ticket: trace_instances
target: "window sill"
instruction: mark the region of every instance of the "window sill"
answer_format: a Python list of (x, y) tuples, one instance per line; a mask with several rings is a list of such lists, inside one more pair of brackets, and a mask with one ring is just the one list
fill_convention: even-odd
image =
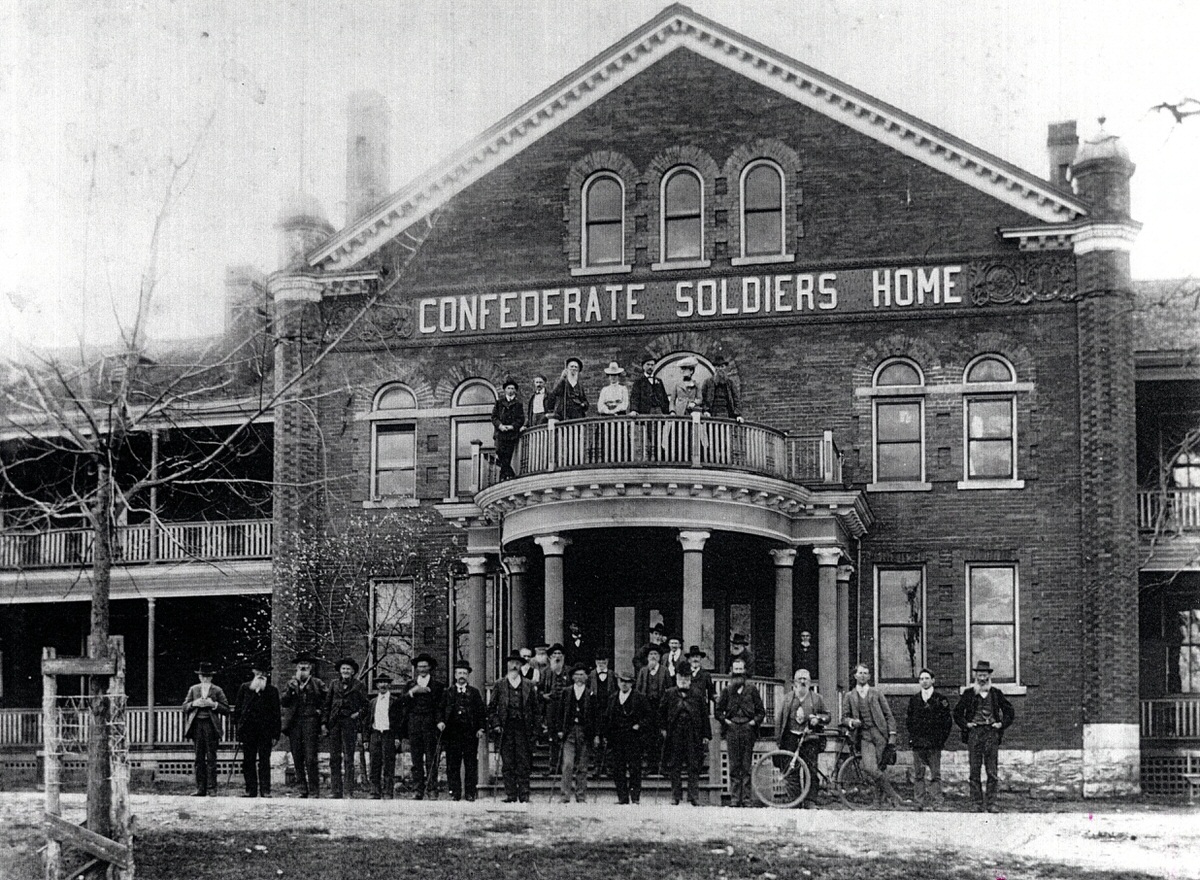
[(743, 266), (790, 262), (795, 262), (795, 254), (785, 253), (783, 254), (777, 254), (759, 255), (736, 257), (731, 260), (731, 265), (735, 267)]
[(411, 497), (388, 497), (375, 500), (364, 500), (361, 507), (366, 510), (390, 509), (405, 508), (415, 508), (420, 506), (420, 502), (417, 498)]
[(1023, 489), (1026, 481), (1018, 479), (975, 479), (957, 482), (957, 490), (988, 490)]
[(632, 272), (632, 266), (627, 264), (619, 265), (590, 266), (580, 267), (575, 267), (570, 270), (570, 274), (574, 277), (584, 276), (605, 275), (622, 274)]
[[(1014, 683), (999, 683), (993, 682), (992, 687), (997, 689), (1007, 696), (1023, 696), (1027, 695), (1027, 687)], [(959, 691), (960, 695), (966, 692), (972, 685), (959, 686)]]
[(882, 482), (869, 484), (865, 487), (868, 492), (886, 493), (889, 492), (924, 492), (932, 490), (932, 484), (927, 482), (915, 481), (895, 481), (891, 482)]
[(651, 271), (664, 271), (709, 268), (712, 261), (705, 259), (695, 259), (693, 260), (678, 260), (658, 262), (651, 265)]

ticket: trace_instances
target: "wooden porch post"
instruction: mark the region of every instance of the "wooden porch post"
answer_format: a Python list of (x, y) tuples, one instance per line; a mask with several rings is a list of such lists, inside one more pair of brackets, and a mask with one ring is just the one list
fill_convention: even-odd
[(154, 748), (157, 740), (156, 719), (155, 686), (156, 664), (155, 660), (156, 650), (155, 632), (156, 628), (156, 599), (150, 596), (147, 600), (148, 606), (147, 631), (147, 744), (150, 748)]

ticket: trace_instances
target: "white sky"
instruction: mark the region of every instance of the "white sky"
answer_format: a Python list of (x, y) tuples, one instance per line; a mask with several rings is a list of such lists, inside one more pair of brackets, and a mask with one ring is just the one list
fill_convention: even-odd
[[(286, 2), (111, 0), (39, 0), (3, 4), (0, 15), (0, 343), (68, 344), (84, 327), (88, 342), (101, 341), (135, 296), (171, 158), (184, 156), (211, 112), (216, 113), (191, 170), (195, 173), (165, 228), (156, 317), (159, 334), (195, 335), (221, 327), (224, 266), (249, 262), (268, 272), (276, 267), (275, 215), (284, 196), (304, 182), (339, 227), (344, 217), (345, 97), (354, 89), (373, 88), (387, 96), (393, 110), (393, 189), (660, 11), (664, 0), (293, 0)], [(1148, 278), (1200, 275), (1196, 206), (1200, 204), (1200, 115), (1179, 126), (1151, 105), (1200, 95), (1200, 3), (1098, 0), (1014, 2), (915, 2), (911, 0), (692, 0), (693, 9), (1043, 176), (1047, 122), (1075, 118), (1085, 138), (1104, 114), (1108, 130), (1123, 137), (1138, 167), (1133, 182), (1134, 216), (1146, 225), (1134, 253), (1135, 276)]]

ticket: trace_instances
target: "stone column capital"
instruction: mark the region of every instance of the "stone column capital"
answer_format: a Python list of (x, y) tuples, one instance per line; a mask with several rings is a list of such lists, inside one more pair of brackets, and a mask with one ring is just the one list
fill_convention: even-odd
[(677, 538), (685, 553), (690, 552), (702, 552), (706, 542), (711, 535), (710, 531), (704, 530), (681, 530), (678, 534)]
[(837, 575), (837, 581), (840, 583), (848, 583), (850, 580), (855, 570), (854, 566), (847, 563), (845, 563), (838, 566)]
[(840, 547), (817, 546), (813, 548), (813, 553), (817, 556), (819, 566), (828, 566), (832, 567), (837, 566), (841, 559), (842, 555), (842, 551)]
[(563, 556), (566, 548), (571, 542), (569, 538), (559, 535), (544, 535), (535, 537), (534, 540), (542, 549), (545, 556)]
[(777, 548), (769, 551), (776, 567), (781, 568), (787, 567), (788, 568), (793, 567), (798, 552), (796, 548)]
[(468, 575), (473, 576), (484, 575), (486, 572), (487, 558), (484, 556), (468, 556), (461, 559), (462, 563), (466, 566)]
[(510, 574), (525, 574), (528, 570), (528, 561), (526, 557), (522, 556), (509, 556), (503, 558), (503, 563)]

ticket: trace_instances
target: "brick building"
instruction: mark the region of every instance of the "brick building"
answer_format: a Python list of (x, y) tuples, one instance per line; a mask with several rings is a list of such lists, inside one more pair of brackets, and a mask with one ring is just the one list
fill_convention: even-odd
[[(320, 626), (298, 593), (298, 552), (330, 533), (358, 532), (374, 543), (454, 559), (448, 582), (365, 566), (331, 600), (353, 623), (339, 649), (367, 658), (369, 668), (404, 666), (416, 650), (469, 658), (480, 683), (493, 680), (509, 647), (562, 639), (569, 621), (624, 668), (654, 622), (703, 649), (723, 673), (733, 631), (749, 635), (758, 678), (784, 680), (804, 657), (827, 696), (847, 688), (853, 662), (866, 661), (883, 690), (903, 700), (923, 666), (949, 691), (965, 684), (975, 660), (990, 660), (1019, 717), (1005, 742), (1005, 769), (1015, 783), (1099, 796), (1139, 788), (1139, 565), (1133, 290), (1127, 257), (1139, 227), (1130, 217), (1129, 180), (1135, 168), (1118, 140), (1101, 130), (1078, 144), (1073, 123), (1050, 126), (1048, 176), (1044, 180), (677, 4), (526, 103), (424, 175), (387, 197), (387, 108), (370, 95), (354, 98), (348, 147), (349, 223), (336, 232), (308, 198), (289, 203), (281, 221), (282, 265), (266, 284), (274, 310), (274, 529), (272, 619), (276, 668)], [(527, 426), (514, 457), (515, 479), (499, 480), (490, 415), (507, 376), (525, 400), (539, 374), (555, 385), (569, 356), (581, 359), (590, 418)], [(738, 419), (706, 413), (595, 415), (606, 366), (616, 362), (628, 385), (647, 362), (673, 396), (691, 359), (701, 384), (725, 371), (738, 396)], [(812, 632), (816, 654), (800, 649), (800, 632)], [(316, 369), (304, 369), (335, 338)]]

